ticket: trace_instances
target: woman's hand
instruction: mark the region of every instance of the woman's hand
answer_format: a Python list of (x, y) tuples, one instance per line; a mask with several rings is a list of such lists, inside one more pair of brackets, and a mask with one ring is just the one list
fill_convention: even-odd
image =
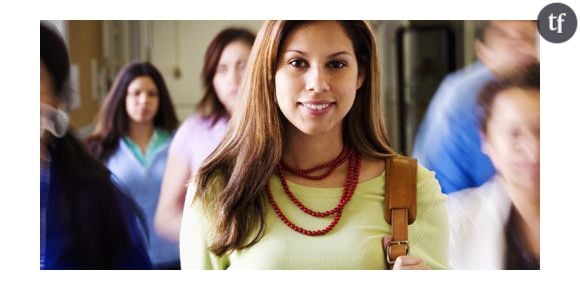
[(395, 264), (394, 264), (392, 269), (395, 270), (431, 270), (431, 269), (425, 262), (422, 258), (413, 256), (400, 256), (395, 260)]
[[(393, 264), (392, 270), (432, 270), (425, 262), (422, 258), (413, 256), (399, 256), (395, 261), (394, 266)], [(391, 239), (389, 236), (383, 236), (383, 247), (386, 257), (387, 253), (387, 246)]]

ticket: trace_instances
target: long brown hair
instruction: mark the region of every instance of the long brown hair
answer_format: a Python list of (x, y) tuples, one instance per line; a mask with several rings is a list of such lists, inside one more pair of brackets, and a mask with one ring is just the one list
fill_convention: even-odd
[[(285, 131), (287, 121), (283, 116), (275, 101), (275, 75), (280, 49), (289, 33), (297, 28), (304, 21), (266, 21), (263, 25), (250, 55), (249, 65), (237, 103), (237, 109), (234, 113), (225, 137), (217, 148), (202, 165), (195, 180), (197, 190), (194, 202), (200, 201), (203, 209), (209, 218), (213, 237), (210, 243), (210, 250), (218, 256), (232, 250), (252, 246), (262, 237), (265, 224), (265, 187), (282, 155), (286, 140)], [(389, 146), (387, 135), (380, 109), (380, 94), (379, 71), (374, 32), (367, 21), (339, 21), (353, 44), (360, 71), (364, 73), (365, 79), (363, 85), (356, 92), (357, 96), (353, 106), (343, 121), (343, 138), (346, 144), (352, 144), (358, 151), (367, 156), (377, 158), (382, 158), (395, 153)]]
[(202, 72), (202, 83), (204, 90), (202, 98), (196, 106), (196, 109), (199, 114), (210, 119), (213, 126), (219, 119), (230, 116), (228, 112), (217, 96), (213, 83), (213, 79), (223, 51), (230, 43), (237, 41), (241, 41), (247, 44), (251, 47), (255, 39), (255, 34), (248, 30), (241, 28), (226, 28), (216, 35), (209, 45), (205, 54)]
[(100, 111), (98, 121), (95, 130), (86, 141), (88, 149), (93, 156), (102, 161), (106, 161), (118, 147), (118, 140), (129, 132), (129, 117), (126, 110), (126, 103), (125, 101), (130, 83), (137, 78), (143, 76), (148, 76), (153, 80), (158, 91), (159, 103), (158, 110), (153, 121), (155, 127), (164, 129), (170, 132), (175, 131), (178, 123), (172, 100), (164, 80), (160, 72), (151, 64), (147, 62), (135, 62), (127, 65), (119, 72), (110, 90)]

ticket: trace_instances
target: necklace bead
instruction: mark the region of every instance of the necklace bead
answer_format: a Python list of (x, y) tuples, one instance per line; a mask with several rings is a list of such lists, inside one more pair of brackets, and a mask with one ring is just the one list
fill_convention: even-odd
[[(295, 205), (301, 210), (311, 216), (321, 218), (333, 216), (333, 220), (327, 227), (317, 230), (308, 230), (298, 226), (290, 221), (283, 213), (274, 199), (270, 189), (269, 184), (265, 186), (267, 195), (269, 201), (279, 218), (291, 229), (299, 233), (310, 236), (318, 236), (326, 234), (332, 230), (337, 225), (341, 218), (345, 206), (351, 199), (358, 184), (360, 174), (361, 160), (359, 153), (345, 146), (340, 155), (334, 160), (328, 163), (305, 170), (290, 168), (281, 161), (277, 167), (284, 192)], [(343, 193), (336, 207), (330, 210), (322, 212), (314, 211), (306, 207), (303, 203), (298, 200), (290, 190), (285, 177), (284, 170), (288, 171), (305, 178), (313, 180), (319, 180), (327, 177), (340, 165), (347, 159), (349, 160), (348, 174), (343, 189)], [(311, 176), (310, 173), (325, 168), (329, 168), (328, 172), (320, 176)]]
[[(347, 146), (344, 146), (343, 149), (337, 158), (327, 163), (320, 165), (314, 167), (309, 169), (300, 169), (294, 168), (288, 165), (282, 160), (280, 162), (278, 166), (280, 171), (282, 169), (310, 180), (321, 180), (331, 175), (341, 164), (345, 162), (351, 152), (349, 150)], [(318, 176), (310, 175), (312, 173), (322, 169), (326, 169), (327, 168), (329, 169), (323, 174)]]

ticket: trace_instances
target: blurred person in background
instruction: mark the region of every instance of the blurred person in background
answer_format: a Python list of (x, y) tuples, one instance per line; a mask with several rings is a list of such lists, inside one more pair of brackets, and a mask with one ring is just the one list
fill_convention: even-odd
[(450, 232), (450, 266), (455, 269), (539, 269), (540, 265), (540, 104), (540, 66), (537, 64), (526, 68), (514, 75), (491, 81), (483, 89), (477, 101), (482, 110), (482, 118), (480, 126), (482, 138), (482, 151), (489, 156), (498, 173), (480, 187), (468, 189), (449, 195), (448, 201)]
[(538, 61), (536, 21), (490, 21), (475, 44), (476, 54), (479, 61), (457, 72), (448, 75), (441, 84), (432, 100), (416, 137), (413, 153), (414, 157), (427, 168), (434, 171), (444, 193), (451, 193), (462, 189), (479, 186), (488, 180), (496, 172), (489, 158), (481, 152), (481, 142), (477, 127), (477, 112), (476, 99), (482, 87), (489, 81), (509, 74), (519, 70), (531, 63)]
[(236, 109), (234, 105), (238, 92), (240, 84), (255, 37), (254, 33), (245, 29), (227, 28), (218, 33), (211, 42), (206, 50), (202, 74), (202, 82), (204, 89), (203, 97), (197, 105), (197, 113), (187, 118), (176, 133), (169, 150), (169, 154), (166, 171), (164, 176), (160, 199), (155, 220), (155, 228), (158, 233), (168, 239), (176, 241), (178, 240), (182, 214), (187, 184), (205, 158), (213, 151), (224, 136), (232, 111)]
[(68, 53), (63, 39), (51, 28), (41, 21), (40, 28), (40, 269), (150, 269), (151, 265), (145, 246), (145, 240), (138, 228), (139, 210), (131, 197), (122, 192), (111, 179), (110, 171), (86, 152), (81, 142), (77, 140), (69, 126), (68, 112), (73, 101), (73, 93), (70, 87), (70, 69)]
[(98, 159), (105, 163), (124, 190), (132, 196), (145, 214), (147, 225), (145, 232), (148, 233), (148, 252), (155, 269), (179, 269), (179, 259), (178, 244), (157, 235), (153, 228), (153, 222), (159, 198), (161, 184), (166, 165), (168, 150), (172, 135), (178, 124), (171, 97), (161, 73), (151, 64), (146, 62), (136, 62), (127, 65), (119, 72), (102, 106), (95, 130), (86, 142), (90, 152)]

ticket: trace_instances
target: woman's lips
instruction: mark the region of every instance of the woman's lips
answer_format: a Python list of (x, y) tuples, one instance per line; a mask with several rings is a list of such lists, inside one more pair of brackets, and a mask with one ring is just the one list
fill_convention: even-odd
[(320, 116), (324, 115), (330, 111), (333, 107), (335, 104), (335, 102), (299, 102), (300, 106), (306, 110), (309, 114), (316, 116)]

